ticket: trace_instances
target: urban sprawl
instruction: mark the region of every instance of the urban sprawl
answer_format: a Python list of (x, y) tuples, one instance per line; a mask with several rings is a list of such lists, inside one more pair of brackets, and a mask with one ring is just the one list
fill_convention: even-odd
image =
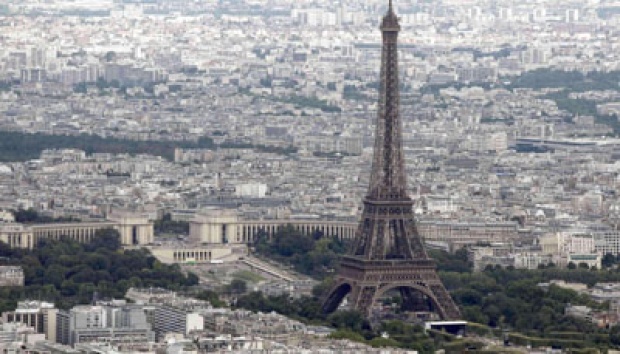
[[(90, 241), (96, 230), (112, 227), (118, 230), (124, 247), (145, 246), (163, 263), (213, 263), (238, 261), (259, 232), (273, 233), (289, 224), (306, 233), (317, 232), (346, 239), (353, 238), (370, 175), (378, 100), (381, 36), (378, 25), (388, 1), (249, 1), (23, 0), (0, 6), (0, 133), (5, 141), (17, 135), (23, 154), (4, 148), (0, 155), (0, 240), (15, 248), (34, 248), (38, 239), (68, 236), (80, 242)], [(620, 5), (612, 0), (574, 1), (398, 0), (394, 4), (402, 28), (399, 38), (402, 134), (410, 193), (415, 202), (417, 224), (428, 247), (455, 251), (466, 245), (476, 271), (495, 266), (535, 269), (543, 265), (600, 267), (604, 254), (620, 254), (620, 204), (618, 197), (620, 162)], [(330, 329), (305, 325), (278, 315), (212, 308), (195, 300), (178, 298), (163, 290), (131, 289), (141, 305), (109, 301), (61, 312), (46, 302), (22, 302), (14, 312), (4, 314), (0, 335), (27, 331), (6, 317), (36, 314), (28, 323), (45, 319), (46, 350), (63, 344), (89, 351), (93, 337), (117, 338), (127, 348), (160, 340), (169, 332), (182, 333), (177, 342), (167, 341), (172, 353), (192, 330), (211, 333), (196, 343), (208, 349), (225, 347), (252, 350), (292, 348), (295, 353), (315, 346), (353, 352), (373, 349), (324, 338)], [(165, 216), (189, 223), (189, 235), (163, 239), (153, 232), (154, 221)], [(28, 225), (16, 222), (11, 210), (30, 209), (50, 218), (73, 218), (82, 222)], [(251, 256), (245, 262), (283, 282), (291, 275)], [(10, 265), (0, 273), (7, 285), (24, 284), (19, 269)], [(158, 317), (180, 318), (181, 327), (168, 330)], [(589, 291), (618, 294), (612, 283)], [(139, 323), (124, 338), (121, 323)], [(589, 315), (588, 309), (575, 308), (578, 317)]]

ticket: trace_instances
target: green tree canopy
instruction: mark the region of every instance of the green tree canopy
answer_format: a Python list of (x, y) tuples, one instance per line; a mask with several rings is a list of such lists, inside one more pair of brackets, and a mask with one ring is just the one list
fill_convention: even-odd
[(60, 308), (68, 308), (78, 304), (89, 303), (95, 291), (103, 298), (123, 298), (128, 288), (132, 286), (147, 286), (160, 287), (177, 290), (185, 286), (192, 286), (198, 284), (198, 278), (194, 275), (183, 275), (178, 265), (164, 265), (157, 261), (148, 250), (121, 250), (118, 231), (111, 229), (97, 231), (91, 244), (81, 244), (71, 240), (42, 240), (34, 250), (16, 250), (10, 249), (0, 241), (0, 254), (9, 259), (11, 263), (20, 264), (24, 269), (26, 285), (22, 288), (0, 288), (0, 311), (10, 309), (18, 300), (37, 298), (53, 302)]

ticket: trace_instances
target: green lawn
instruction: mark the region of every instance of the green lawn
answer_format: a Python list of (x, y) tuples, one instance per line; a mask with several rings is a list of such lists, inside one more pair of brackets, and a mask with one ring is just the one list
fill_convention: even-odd
[(248, 270), (240, 270), (233, 273), (232, 276), (233, 279), (238, 279), (243, 280), (248, 282), (257, 283), (261, 281), (265, 280), (265, 278), (256, 273), (252, 272)]

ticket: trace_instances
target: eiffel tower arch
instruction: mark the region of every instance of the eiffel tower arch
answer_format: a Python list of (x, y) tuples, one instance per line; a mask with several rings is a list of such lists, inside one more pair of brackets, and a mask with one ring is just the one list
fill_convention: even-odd
[(399, 113), (399, 91), (397, 38), (400, 27), (390, 0), (388, 10), (382, 20), (381, 27), (383, 41), (381, 65), (381, 80), (375, 136), (374, 153), (369, 188), (363, 202), (363, 212), (354, 240), (347, 254), (340, 259), (340, 270), (335, 283), (323, 301), (323, 311), (327, 313), (335, 311), (347, 294), (352, 307), (369, 316), (374, 302), (388, 291), (395, 290), (399, 291), (403, 300), (403, 307), (412, 311), (422, 308), (434, 311), (443, 319), (460, 319), (460, 312), (437, 275), (435, 262), (427, 254), (422, 239), (417, 230), (413, 212), (413, 201), (408, 195), (402, 143), (402, 131)]
[(367, 282), (354, 277), (339, 277), (325, 299), (323, 309), (327, 314), (336, 310), (347, 294), (351, 307), (370, 317), (372, 305), (386, 293), (391, 290), (397, 290), (400, 294), (403, 301), (402, 309), (408, 311), (431, 311), (436, 313), (443, 319), (460, 319), (460, 312), (434, 271), (434, 267), (427, 275), (411, 274), (412, 268), (419, 269), (423, 266), (419, 264), (413, 265), (402, 264), (396, 272), (391, 277), (369, 276)]
[(441, 318), (448, 319), (456, 319), (460, 317), (460, 312), (454, 312), (454, 308), (449, 307), (447, 308), (442, 305), (446, 300), (444, 296), (449, 296), (445, 290), (440, 288), (436, 285), (430, 285), (424, 281), (413, 282), (409, 281), (397, 282), (393, 282), (361, 284), (356, 283), (352, 286), (345, 280), (340, 280), (333, 288), (330, 293), (330, 297), (325, 301), (325, 312), (329, 313), (335, 311), (346, 295), (350, 294), (349, 298), (353, 308), (369, 316), (372, 305), (386, 293), (391, 290), (397, 290), (400, 294), (403, 300), (402, 309), (406, 311), (430, 311), (438, 313)]

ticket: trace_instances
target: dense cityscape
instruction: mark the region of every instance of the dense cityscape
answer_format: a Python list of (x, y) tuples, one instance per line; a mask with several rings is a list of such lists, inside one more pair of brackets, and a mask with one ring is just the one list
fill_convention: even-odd
[(577, 350), (611, 353), (620, 346), (620, 204), (618, 200), (620, 128), (620, 5), (614, 1), (394, 1), (400, 27), (398, 55), (402, 149), (417, 231), (437, 264), (438, 275), (459, 308), (467, 329), (451, 334), (432, 325), (439, 314), (423, 310), (407, 318), (397, 306), (406, 300), (385, 295), (367, 318), (345, 303), (334, 314), (321, 314), (320, 302), (339, 274), (339, 260), (356, 235), (371, 177), (378, 111), (382, 113), (382, 32), (378, 29), (389, 1), (342, 1), (23, 0), (0, 6), (0, 347), (10, 352), (109, 353), (141, 351), (163, 353), (243, 352), (404, 353), (446, 351), (561, 353)]

